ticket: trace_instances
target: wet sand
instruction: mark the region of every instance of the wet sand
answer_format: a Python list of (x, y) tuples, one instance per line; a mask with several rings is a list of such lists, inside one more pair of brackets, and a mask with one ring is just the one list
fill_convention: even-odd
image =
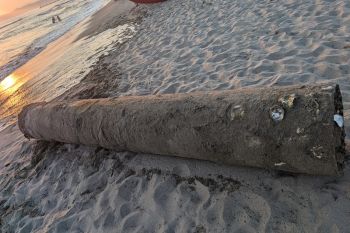
[[(3, 231), (64, 232), (348, 232), (350, 201), (350, 161), (346, 160), (345, 175), (339, 178), (297, 175), (264, 170), (219, 165), (207, 162), (125, 152), (119, 153), (103, 149), (75, 145), (30, 141), (25, 140), (16, 127), (12, 126), (1, 132), (0, 154), (0, 202), (1, 226)], [(119, 43), (107, 54), (101, 56), (85, 77), (80, 78), (78, 83), (56, 99), (98, 98), (111, 96), (190, 92), (201, 90), (222, 90), (245, 86), (264, 86), (322, 82), (342, 84), (347, 124), (349, 120), (350, 103), (349, 68), (350, 51), (348, 46), (350, 42), (350, 4), (345, 1), (287, 1), (206, 1), (180, 1), (170, 0), (164, 3), (133, 9), (147, 12), (135, 28), (136, 34), (125, 43)]]
[(106, 6), (99, 11), (94, 14), (89, 22), (87, 27), (76, 39), (77, 41), (85, 37), (91, 37), (98, 34), (111, 28), (115, 28), (117, 25), (121, 25), (127, 23), (135, 22), (139, 21), (142, 17), (142, 15), (129, 13), (136, 5), (136, 4), (130, 1), (122, 1), (113, 1), (109, 2)]

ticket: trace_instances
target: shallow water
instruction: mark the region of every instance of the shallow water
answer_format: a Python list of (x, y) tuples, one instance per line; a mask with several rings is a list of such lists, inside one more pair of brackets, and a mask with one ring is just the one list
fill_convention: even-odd
[[(0, 60), (0, 81), (16, 69), (25, 63), (41, 51), (51, 42), (55, 40), (67, 32), (75, 25), (98, 10), (102, 6), (108, 2), (107, 0), (86, 0), (70, 1), (60, 0), (40, 8), (35, 9), (6, 21), (0, 22), (0, 49), (1, 53)], [(52, 22), (52, 16), (56, 15), (59, 15), (62, 21), (54, 24)]]
[[(74, 42), (80, 31), (78, 30), (71, 35), (66, 35), (53, 43), (49, 47), (27, 63), (18, 69), (3, 81), (4, 85), (0, 86), (0, 130), (5, 128), (11, 124), (16, 122), (18, 113), (26, 104), (43, 101), (49, 101), (62, 94), (71, 88), (76, 84), (90, 71), (91, 67), (98, 59), (102, 54), (106, 54), (116, 43), (120, 43), (134, 35), (135, 29), (133, 25), (121, 25), (119, 27), (107, 30), (95, 36), (87, 38)], [(4, 88), (6, 84), (5, 80), (9, 84), (9, 88)]]

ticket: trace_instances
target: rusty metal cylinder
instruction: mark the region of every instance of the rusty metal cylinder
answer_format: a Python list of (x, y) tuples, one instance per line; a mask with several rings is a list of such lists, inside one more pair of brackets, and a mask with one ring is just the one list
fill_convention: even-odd
[(256, 167), (317, 175), (341, 175), (345, 151), (343, 107), (339, 86), (317, 85), (315, 86), (297, 86), (255, 89), (247, 88), (216, 92), (202, 92), (183, 94), (171, 94), (151, 96), (141, 96), (44, 103), (37, 103), (26, 106), (19, 115), (19, 127), (26, 137), (51, 141), (99, 146), (120, 151), (126, 150), (136, 152), (175, 156), (211, 161), (224, 164)]

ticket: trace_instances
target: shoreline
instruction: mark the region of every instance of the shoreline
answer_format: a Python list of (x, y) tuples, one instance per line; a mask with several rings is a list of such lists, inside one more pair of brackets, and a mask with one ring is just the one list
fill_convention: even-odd
[[(48, 46), (67, 34), (77, 25), (85, 20), (86, 16), (79, 19), (74, 19), (74, 15), (68, 15), (64, 20), (62, 24), (57, 28), (47, 32), (47, 34), (37, 38), (27, 45), (25, 49), (21, 52), (15, 55), (17, 56), (6, 63), (0, 66), (1, 73), (0, 74), (0, 80), (1, 80), (17, 70), (18, 69), (23, 66), (47, 48)], [(7, 25), (16, 24), (21, 21), (22, 21), (25, 25), (26, 21), (34, 20), (37, 16), (34, 10), (30, 15), (22, 15), (22, 18), (13, 22)], [(48, 26), (44, 23), (49, 19), (45, 18), (42, 23), (38, 26), (44, 28)], [(45, 11), (44, 17), (50, 17), (50, 13)], [(90, 9), (80, 9), (87, 11)], [(1, 27), (0, 30), (5, 28), (6, 27)], [(91, 17), (90, 15), (86, 17)], [(52, 25), (49, 27), (53, 27)], [(7, 39), (5, 36), (5, 40)], [(103, 9), (103, 3), (102, 6)]]
[[(135, 32), (135, 20), (130, 20), (130, 24), (125, 23), (116, 24), (114, 28), (107, 28), (98, 34), (87, 36), (78, 40), (77, 39), (81, 33), (85, 32), (89, 25), (90, 18), (88, 18), (72, 28), (71, 31), (50, 44), (40, 53), (18, 69), (12, 74), (16, 82), (15, 86), (6, 91), (2, 91), (0, 95), (0, 103), (5, 107), (0, 109), (0, 115), (2, 115), (2, 119), (0, 119), (1, 129), (8, 125), (5, 121), (13, 120), (26, 103), (38, 101), (49, 101), (61, 95), (79, 82), (90, 70), (92, 65), (97, 62), (99, 56), (108, 53), (115, 44), (119, 44), (132, 37)], [(114, 4), (108, 6), (114, 8), (118, 6), (119, 2), (113, 2)]]

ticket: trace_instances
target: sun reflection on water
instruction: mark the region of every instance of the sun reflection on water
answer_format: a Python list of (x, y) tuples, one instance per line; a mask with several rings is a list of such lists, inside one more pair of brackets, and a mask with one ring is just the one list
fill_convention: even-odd
[(1, 125), (3, 125), (2, 122), (15, 122), (16, 118), (16, 117), (22, 106), (25, 102), (23, 98), (23, 91), (18, 91), (20, 87), (23, 82), (20, 78), (21, 76), (18, 75), (13, 73), (1, 81), (0, 82), (0, 130), (2, 129)]
[(7, 77), (3, 80), (0, 83), (0, 87), (2, 90), (6, 90), (12, 87), (16, 84), (16, 79), (14, 75), (12, 73), (11, 75)]

